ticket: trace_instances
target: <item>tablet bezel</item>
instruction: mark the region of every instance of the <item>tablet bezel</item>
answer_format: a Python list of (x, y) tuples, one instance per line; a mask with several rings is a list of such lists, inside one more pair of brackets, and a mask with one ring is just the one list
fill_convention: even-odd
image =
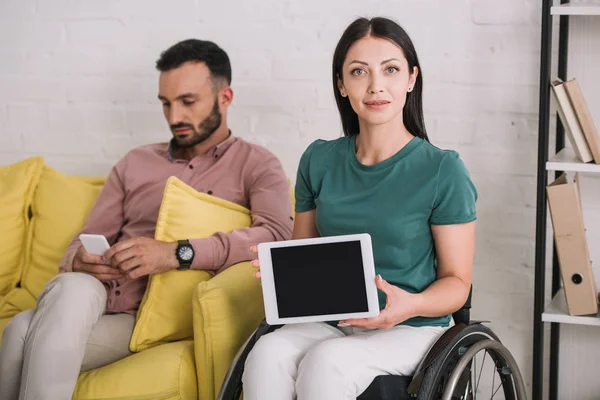
[[(371, 238), (367, 233), (293, 240), (262, 243), (258, 245), (258, 256), (260, 264), (261, 280), (266, 319), (268, 325), (274, 325), (313, 322), (335, 321), (353, 318), (370, 318), (378, 316), (380, 311), (375, 278), (375, 272)], [(313, 316), (291, 317), (280, 318), (278, 312), (275, 284), (273, 277), (273, 268), (270, 249), (275, 248), (305, 246), (317, 244), (346, 242), (348, 241), (359, 241), (361, 248), (363, 271), (367, 299), (368, 311), (363, 312), (321, 315)]]

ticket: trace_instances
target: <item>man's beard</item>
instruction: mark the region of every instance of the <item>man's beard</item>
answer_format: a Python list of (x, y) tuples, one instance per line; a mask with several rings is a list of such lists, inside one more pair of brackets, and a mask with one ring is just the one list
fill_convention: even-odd
[[(197, 129), (192, 124), (182, 123), (176, 125), (172, 125), (171, 129), (174, 135), (174, 139), (178, 147), (183, 148), (189, 148), (205, 141), (212, 136), (222, 123), (222, 115), (220, 112), (218, 104), (218, 99), (215, 99), (215, 102), (211, 111), (210, 115), (199, 124)], [(191, 137), (180, 137), (175, 133), (175, 129), (186, 128), (191, 129), (193, 133)]]

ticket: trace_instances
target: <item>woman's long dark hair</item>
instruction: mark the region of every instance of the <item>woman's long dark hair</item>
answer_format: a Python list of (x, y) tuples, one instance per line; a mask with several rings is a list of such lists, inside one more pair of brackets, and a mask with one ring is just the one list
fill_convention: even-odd
[(333, 58), (332, 77), (334, 94), (341, 119), (344, 136), (351, 136), (359, 133), (359, 123), (357, 114), (353, 109), (348, 98), (341, 96), (338, 86), (338, 79), (342, 79), (342, 68), (348, 51), (352, 44), (368, 35), (393, 41), (402, 49), (407, 60), (410, 72), (416, 66), (419, 72), (412, 91), (407, 94), (407, 99), (403, 111), (403, 117), (404, 125), (410, 133), (425, 140), (429, 140), (425, 128), (422, 103), (423, 73), (413, 43), (405, 30), (392, 20), (380, 17), (370, 19), (360, 18), (349, 25), (342, 35), (336, 47)]

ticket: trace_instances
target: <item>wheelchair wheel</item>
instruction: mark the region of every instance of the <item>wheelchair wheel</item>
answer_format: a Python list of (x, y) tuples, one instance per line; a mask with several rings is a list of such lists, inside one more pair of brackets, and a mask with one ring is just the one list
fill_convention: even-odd
[(482, 325), (477, 324), (469, 326), (463, 330), (450, 342), (432, 365), (427, 369), (417, 399), (426, 400), (462, 400), (493, 399), (522, 400), (526, 399), (524, 383), (517, 364), (511, 354), (500, 342), (496, 335), (488, 328)]

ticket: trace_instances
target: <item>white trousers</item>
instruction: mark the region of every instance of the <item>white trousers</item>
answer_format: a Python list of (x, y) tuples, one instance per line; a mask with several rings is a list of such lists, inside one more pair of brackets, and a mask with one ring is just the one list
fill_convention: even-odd
[(106, 289), (95, 277), (80, 273), (62, 273), (49, 281), (39, 298), (36, 308), (16, 315), (4, 329), (0, 351), (0, 400), (68, 400), (72, 398), (74, 388), (80, 372), (108, 364), (130, 355), (129, 343), (135, 322), (135, 316), (126, 314), (104, 315), (106, 304)]
[(398, 326), (388, 330), (368, 330), (351, 327), (339, 329), (323, 323), (307, 323), (287, 325), (259, 339), (246, 361), (243, 377), (244, 400), (353, 400), (365, 390), (376, 376), (389, 374), (398, 375), (412, 375), (424, 356), (447, 327), (422, 327)]

